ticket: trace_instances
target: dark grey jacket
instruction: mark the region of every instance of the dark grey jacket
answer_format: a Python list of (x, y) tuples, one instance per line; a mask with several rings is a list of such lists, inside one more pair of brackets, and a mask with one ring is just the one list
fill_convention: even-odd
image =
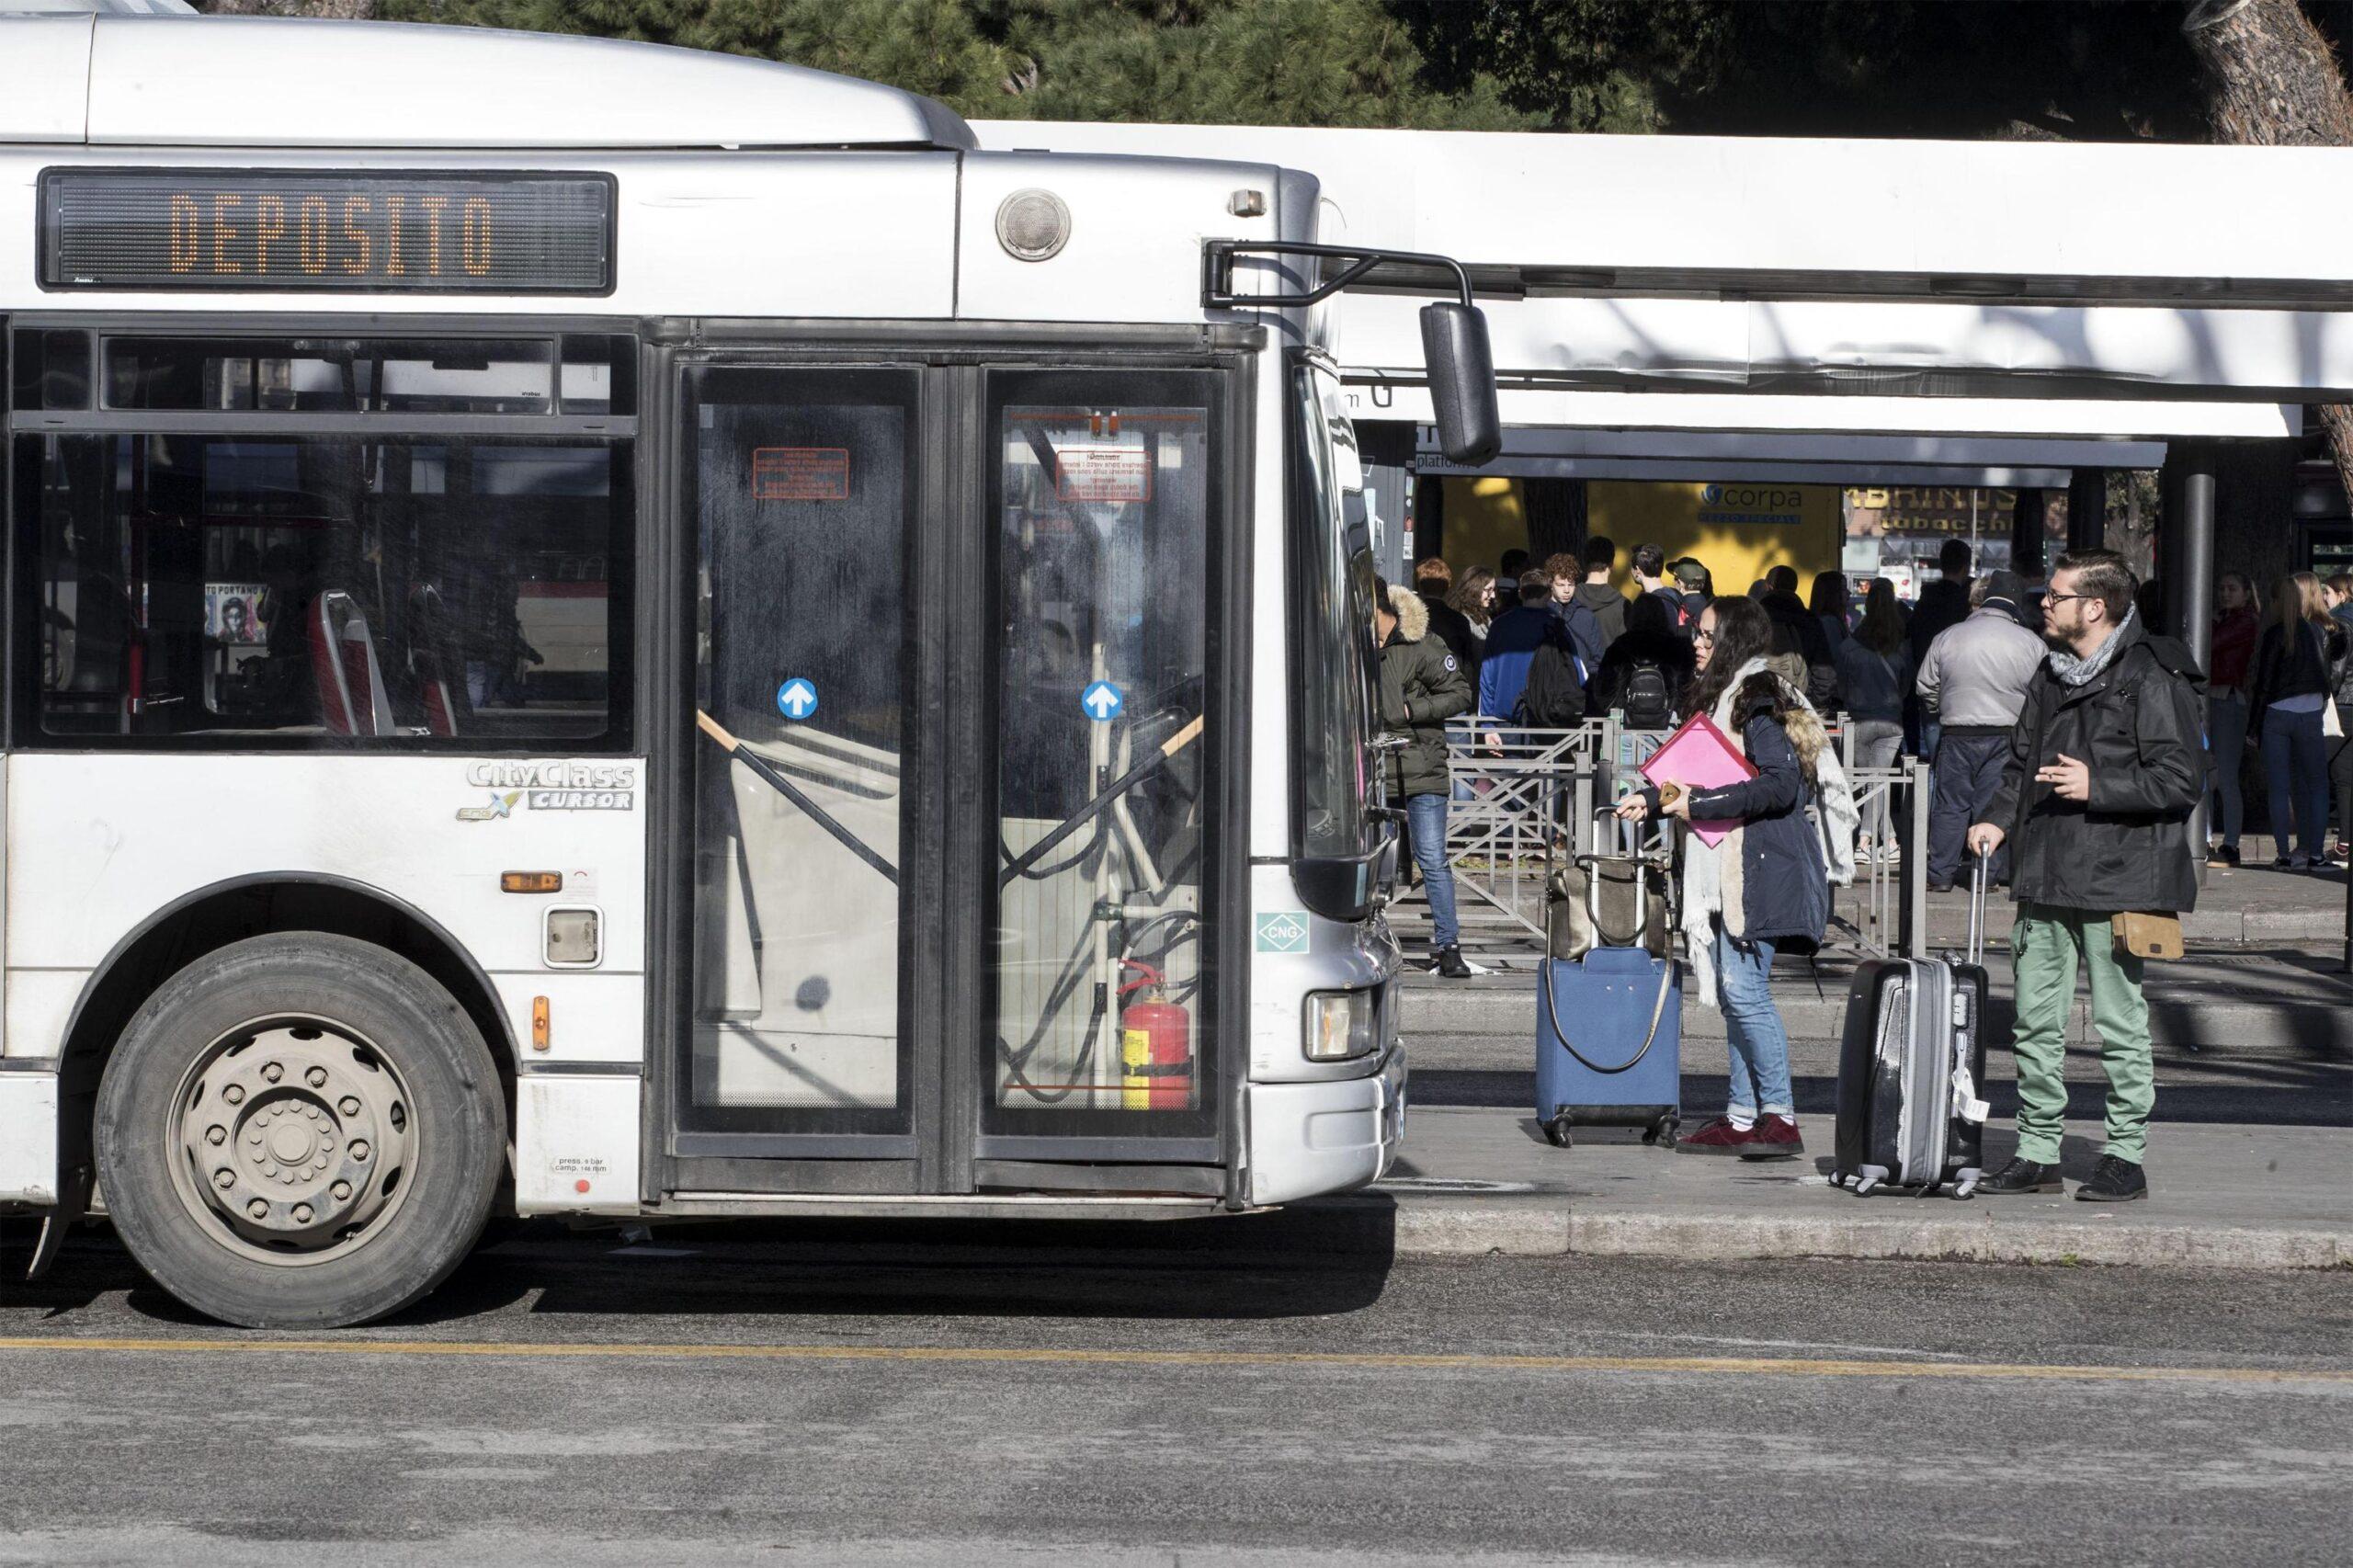
[[(2118, 633), (2127, 644), (2098, 676), (2078, 688), (2063, 685), (2047, 664), (2035, 673), (2015, 730), (2002, 779), (1982, 819), (2005, 828), (2011, 853), (2014, 899), (2098, 913), (2188, 911), (2195, 905), (2195, 875), (2184, 826), (2202, 790), (2202, 718), (2198, 675), (2177, 642), (2164, 644), (2165, 660), (2136, 621)], [(2087, 763), (2091, 788), (2087, 804), (2063, 801), (2034, 774), (2061, 753)]]
[(1825, 931), (1830, 912), (1830, 887), (1819, 833), (1806, 810), (1814, 796), (1796, 749), (1783, 724), (1772, 717), (1770, 696), (1750, 697), (1745, 691), (1735, 710), (1741, 722), (1743, 747), (1757, 773), (1752, 779), (1692, 793), (1691, 812), (1696, 820), (1745, 818), (1735, 841), (1742, 857), (1744, 937), (1773, 940), (1783, 951), (1813, 952)]
[(1443, 642), (1429, 634), (1428, 611), (1418, 595), (1400, 584), (1390, 588), (1391, 607), (1399, 622), (1380, 651), (1379, 688), (1381, 722), (1386, 730), (1406, 735), (1409, 744), (1385, 763), (1385, 772), (1392, 799), (1400, 801), (1413, 795), (1449, 793), (1445, 720), (1471, 711), (1473, 701), (1469, 677)]

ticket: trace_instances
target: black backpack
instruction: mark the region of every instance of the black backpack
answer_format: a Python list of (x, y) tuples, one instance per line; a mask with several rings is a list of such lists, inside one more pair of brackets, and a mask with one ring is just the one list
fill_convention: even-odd
[(1661, 665), (1651, 659), (1638, 659), (1631, 664), (1623, 687), (1623, 709), (1627, 727), (1641, 730), (1663, 730), (1669, 726), (1671, 715), (1670, 685)]
[(1586, 710), (1583, 683), (1578, 679), (1574, 654), (1563, 643), (1546, 642), (1534, 653), (1514, 717), (1518, 723), (1536, 728), (1571, 728), (1582, 723)]

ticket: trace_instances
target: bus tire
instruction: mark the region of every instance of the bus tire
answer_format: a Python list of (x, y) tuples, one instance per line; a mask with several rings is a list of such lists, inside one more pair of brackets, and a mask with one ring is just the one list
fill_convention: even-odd
[(368, 1323), (405, 1308), (438, 1285), (472, 1248), (484, 1225), (504, 1160), (506, 1116), (496, 1066), (477, 1027), (449, 993), (415, 964), (364, 940), (302, 931), (252, 937), (210, 954), (164, 983), (128, 1024), (102, 1075), (95, 1131), (101, 1187), (114, 1225), (138, 1263), (174, 1298), (214, 1318), (251, 1328), (329, 1328)]

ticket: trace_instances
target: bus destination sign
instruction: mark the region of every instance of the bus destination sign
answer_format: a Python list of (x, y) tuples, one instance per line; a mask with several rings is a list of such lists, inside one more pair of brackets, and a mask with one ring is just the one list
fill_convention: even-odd
[(136, 169), (51, 170), (40, 178), (40, 278), (45, 287), (126, 290), (604, 295), (614, 286), (614, 186), (608, 176), (524, 173), (340, 172)]

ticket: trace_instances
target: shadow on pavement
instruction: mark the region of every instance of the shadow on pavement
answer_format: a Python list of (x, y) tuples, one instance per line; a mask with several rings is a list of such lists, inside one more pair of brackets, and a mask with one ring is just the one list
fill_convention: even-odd
[[(1395, 1202), (1370, 1197), (1340, 1209), (1306, 1209), (1177, 1221), (1115, 1222), (768, 1220), (665, 1222), (626, 1235), (618, 1229), (574, 1230), (556, 1221), (494, 1221), (478, 1248), (437, 1291), (382, 1327), (458, 1324), (522, 1305), (534, 1314), (896, 1317), (1011, 1316), (1049, 1319), (1246, 1320), (1325, 1315), (1358, 1311), (1379, 1301), (1394, 1261)], [(88, 1309), (110, 1293), (124, 1292), (128, 1310), (160, 1324), (211, 1326), (155, 1287), (103, 1223), (78, 1230), (45, 1280), (26, 1283), (19, 1276), (30, 1243), (0, 1256), (0, 1311), (32, 1311), (48, 1320)]]

